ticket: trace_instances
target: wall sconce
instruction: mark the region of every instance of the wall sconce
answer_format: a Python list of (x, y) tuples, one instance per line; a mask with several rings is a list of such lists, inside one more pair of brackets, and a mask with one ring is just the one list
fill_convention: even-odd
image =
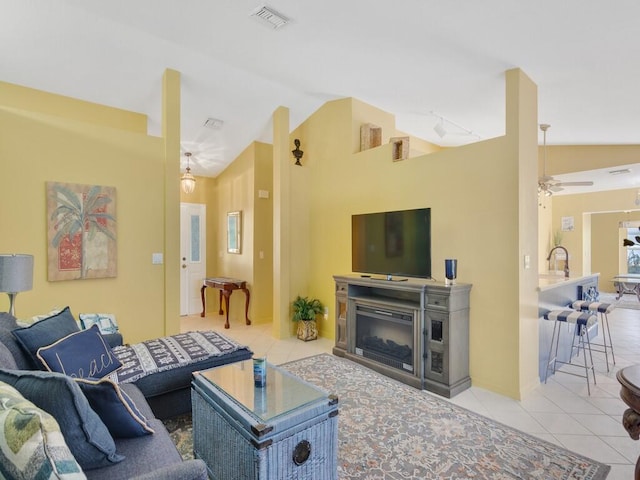
[(183, 191), (187, 194), (193, 193), (195, 189), (195, 185), (196, 181), (194, 177), (190, 172), (190, 162), (191, 152), (186, 152), (185, 155), (187, 158), (187, 165), (185, 173), (181, 177), (181, 186)]
[(22, 254), (0, 254), (0, 292), (4, 292), (9, 295), (10, 303), (9, 314), (15, 317), (15, 297), (19, 292), (31, 290), (33, 281), (33, 269), (34, 259), (32, 255)]
[(291, 152), (296, 159), (295, 165), (302, 166), (301, 162), (300, 164), (300, 160), (303, 156), (303, 152), (304, 153), (299, 147), (300, 147), (300, 140), (295, 138), (294, 143), (296, 148)]

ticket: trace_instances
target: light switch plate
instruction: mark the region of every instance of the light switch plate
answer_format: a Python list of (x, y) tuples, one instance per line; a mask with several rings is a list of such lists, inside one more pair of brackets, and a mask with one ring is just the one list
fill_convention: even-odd
[(152, 264), (163, 264), (163, 254), (161, 253), (152, 253)]

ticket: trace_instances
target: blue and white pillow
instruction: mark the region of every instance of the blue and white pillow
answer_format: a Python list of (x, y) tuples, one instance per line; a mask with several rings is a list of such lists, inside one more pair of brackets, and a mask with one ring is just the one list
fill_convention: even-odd
[(97, 324), (102, 334), (112, 334), (117, 333), (119, 329), (116, 320), (115, 315), (104, 313), (81, 313), (79, 316), (82, 329), (88, 329), (95, 324)]

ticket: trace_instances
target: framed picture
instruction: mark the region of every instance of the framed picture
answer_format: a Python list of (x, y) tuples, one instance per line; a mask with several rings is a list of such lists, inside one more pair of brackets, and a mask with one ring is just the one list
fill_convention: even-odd
[(48, 281), (55, 281), (116, 277), (117, 256), (116, 237), (116, 191), (114, 187), (53, 182), (46, 182), (47, 207), (48, 271)]
[(241, 254), (241, 222), (242, 218), (241, 211), (236, 211), (227, 213), (227, 249), (228, 253)]

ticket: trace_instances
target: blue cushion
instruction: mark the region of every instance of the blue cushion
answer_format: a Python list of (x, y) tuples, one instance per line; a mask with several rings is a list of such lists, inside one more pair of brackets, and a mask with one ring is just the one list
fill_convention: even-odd
[(32, 363), (31, 367), (35, 369), (43, 369), (41, 362), (37, 359), (36, 354), (37, 350), (41, 347), (49, 345), (65, 336), (80, 330), (76, 321), (70, 311), (69, 307), (65, 307), (61, 312), (45, 319), (38, 321), (26, 328), (21, 328), (11, 331), (26, 352)]
[(69, 448), (82, 469), (86, 470), (108, 466), (121, 461), (124, 457), (116, 453), (115, 443), (107, 428), (100, 418), (92, 409), (77, 383), (70, 377), (57, 373), (37, 371), (0, 370), (0, 381), (11, 385), (31, 402), (54, 417), (58, 423)]
[(79, 385), (92, 408), (96, 412), (107, 427), (114, 438), (131, 438), (150, 434), (155, 432), (149, 425), (146, 418), (140, 412), (133, 401), (116, 383), (109, 379), (76, 379)]
[(47, 370), (66, 374), (75, 378), (101, 378), (113, 372), (122, 366), (121, 362), (114, 356), (110, 347), (101, 334), (97, 325), (93, 325), (90, 329), (80, 331), (70, 334), (50, 345), (38, 349), (37, 356)]

